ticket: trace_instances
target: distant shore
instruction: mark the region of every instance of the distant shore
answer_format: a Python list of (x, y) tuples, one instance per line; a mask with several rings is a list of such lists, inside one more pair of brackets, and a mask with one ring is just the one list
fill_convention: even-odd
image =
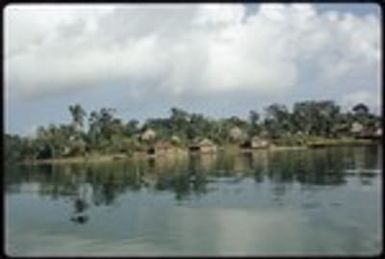
[[(145, 159), (152, 158), (172, 158), (189, 155), (188, 149), (178, 149), (177, 151), (159, 155), (153, 155), (142, 152), (134, 152), (131, 156), (124, 153), (110, 154), (100, 154), (84, 156), (71, 157), (33, 160), (20, 162), (17, 164), (28, 165), (53, 164), (92, 163), (98, 163), (118, 161), (124, 161)], [(292, 146), (277, 145), (273, 144), (266, 148), (251, 149), (249, 148), (240, 148), (234, 145), (220, 146), (218, 148), (218, 152), (243, 153), (262, 151), (279, 151), (300, 150), (329, 147), (338, 146), (357, 146), (376, 145), (375, 141), (363, 139), (329, 139), (331, 140), (312, 141), (304, 145), (290, 145)]]
[[(83, 163), (100, 163), (118, 161), (137, 160), (149, 158), (153, 158), (156, 156), (138, 152), (132, 155), (128, 155), (124, 153), (96, 155), (86, 156), (69, 157), (63, 158), (41, 159), (26, 161), (20, 162), (19, 164), (29, 165), (40, 164), (60, 164)], [(175, 156), (175, 154), (169, 154), (164, 156)]]
[(30, 164), (53, 163), (94, 163), (124, 160), (168, 157), (177, 159), (183, 155), (222, 152), (230, 154), (237, 154), (247, 152), (253, 152), (258, 149), (271, 151), (288, 150), (298, 150), (306, 148), (319, 148), (331, 146), (360, 145), (377, 144), (382, 138), (381, 116), (372, 113), (364, 103), (358, 103), (349, 110), (341, 112), (341, 107), (332, 100), (306, 100), (293, 103), (291, 112), (286, 105), (274, 103), (264, 108), (263, 115), (254, 110), (250, 110), (247, 119), (235, 115), (219, 118), (214, 118), (201, 113), (191, 112), (175, 107), (171, 107), (169, 116), (163, 117), (152, 117), (144, 119), (142, 123), (132, 117), (127, 120), (117, 117), (115, 109), (103, 107), (98, 110), (88, 112), (79, 104), (69, 105), (68, 110), (71, 116), (71, 121), (67, 123), (56, 124), (52, 123), (46, 126), (39, 126), (31, 136), (21, 136), (17, 134), (4, 134), (5, 150), (5, 160), (7, 164), (18, 163)]

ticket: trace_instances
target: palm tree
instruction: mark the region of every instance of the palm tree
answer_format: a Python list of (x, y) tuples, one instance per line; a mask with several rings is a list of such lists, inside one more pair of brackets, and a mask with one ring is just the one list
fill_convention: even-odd
[(84, 123), (84, 119), (86, 115), (86, 113), (84, 109), (78, 104), (74, 104), (76, 105), (71, 105), (69, 106), (69, 110), (72, 116), (72, 122), (75, 128), (76, 129), (80, 129), (83, 127)]

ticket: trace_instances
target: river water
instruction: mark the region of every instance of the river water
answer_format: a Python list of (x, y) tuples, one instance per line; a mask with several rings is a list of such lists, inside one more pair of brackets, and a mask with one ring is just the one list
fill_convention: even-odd
[(268, 151), (264, 150), (241, 154), (200, 155), (173, 159), (161, 158), (127, 162), (102, 163), (91, 165), (49, 165), (8, 167), (5, 176), (5, 246), (7, 255), (16, 256), (160, 256), (164, 255), (233, 256), (249, 255), (253, 256), (334, 255), (375, 255), (382, 250), (382, 146), (369, 146), (365, 147), (340, 147), (305, 150)]

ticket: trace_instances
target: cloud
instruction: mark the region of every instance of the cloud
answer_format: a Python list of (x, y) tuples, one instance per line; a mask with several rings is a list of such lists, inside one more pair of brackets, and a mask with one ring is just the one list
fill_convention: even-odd
[(261, 4), (255, 13), (246, 14), (246, 5), (234, 4), (168, 5), (110, 5), (100, 6), (64, 5), (60, 7), (49, 5), (37, 5), (32, 8), (25, 5), (9, 5), (5, 10), (5, 78), (11, 97), (27, 99), (37, 99), (69, 91), (99, 87), (127, 86), (127, 96), (145, 96), (149, 94), (175, 96), (207, 96), (231, 94), (242, 91), (258, 96), (273, 96), (283, 93), (289, 93), (299, 85), (307, 84), (313, 88), (332, 87), (350, 88), (357, 90), (362, 82), (379, 86), (380, 38), (379, 18), (373, 15), (357, 16), (348, 13), (328, 12), (319, 13), (312, 4)]

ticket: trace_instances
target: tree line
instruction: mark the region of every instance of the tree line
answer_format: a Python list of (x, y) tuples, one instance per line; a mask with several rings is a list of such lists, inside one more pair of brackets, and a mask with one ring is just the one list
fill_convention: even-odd
[[(174, 107), (170, 109), (170, 115), (165, 118), (149, 118), (141, 125), (137, 119), (131, 119), (125, 122), (121, 119), (116, 117), (116, 109), (102, 108), (98, 111), (86, 112), (80, 104), (69, 105), (69, 111), (71, 118), (71, 122), (66, 124), (39, 126), (34, 137), (24, 137), (17, 135), (5, 134), (5, 158), (7, 162), (15, 161), (84, 156), (91, 154), (108, 154), (125, 153), (129, 155), (136, 151), (145, 150), (148, 146), (157, 141), (166, 141), (177, 146), (188, 146), (195, 138), (207, 138), (219, 145), (225, 145), (252, 136), (259, 136), (280, 144), (279, 140), (286, 139), (292, 140), (299, 136), (303, 138), (315, 136), (327, 138), (338, 138), (352, 136), (351, 128), (354, 123), (359, 123), (365, 130), (372, 131), (380, 127), (381, 116), (373, 114), (365, 104), (361, 103), (354, 106), (350, 111), (342, 112), (341, 107), (333, 101), (327, 100), (320, 101), (305, 101), (293, 103), (292, 112), (283, 104), (271, 104), (265, 108), (263, 114), (253, 110), (249, 111), (249, 115), (246, 120), (236, 116), (226, 118), (214, 119), (199, 113), (191, 113), (182, 109)], [(150, 138), (143, 138), (143, 131), (152, 130), (156, 135)]]

